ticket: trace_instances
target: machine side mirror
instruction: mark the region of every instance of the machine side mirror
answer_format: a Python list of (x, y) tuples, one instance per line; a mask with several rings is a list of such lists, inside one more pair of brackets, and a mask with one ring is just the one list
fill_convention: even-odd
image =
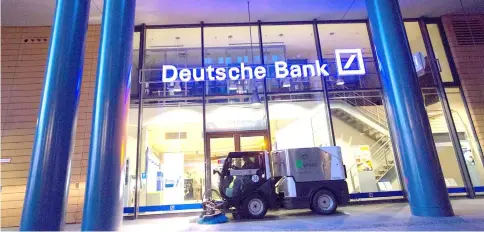
[(215, 169), (213, 169), (213, 174), (218, 174), (220, 177), (221, 175), (220, 171), (219, 171)]

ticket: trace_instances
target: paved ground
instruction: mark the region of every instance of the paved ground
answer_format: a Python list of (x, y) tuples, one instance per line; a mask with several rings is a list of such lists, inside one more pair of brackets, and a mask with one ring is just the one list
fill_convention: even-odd
[[(484, 198), (470, 200), (468, 199), (460, 199), (452, 201), (453, 206), (456, 216), (445, 218), (436, 218), (414, 217), (410, 215), (409, 207), (407, 203), (396, 203), (349, 206), (340, 208), (336, 214), (331, 216), (326, 216), (316, 215), (306, 210), (270, 212), (265, 219), (261, 220), (237, 221), (232, 220), (228, 223), (216, 225), (199, 225), (195, 223), (197, 216), (187, 216), (183, 217), (175, 216), (166, 217), (168, 216), (145, 218), (141, 218), (137, 220), (124, 220), (122, 230), (127, 231), (240, 231), (287, 231), (316, 230), (360, 230), (383, 231), (410, 230), (461, 230), (484, 231)], [(80, 225), (67, 225), (65, 230), (80, 230)]]

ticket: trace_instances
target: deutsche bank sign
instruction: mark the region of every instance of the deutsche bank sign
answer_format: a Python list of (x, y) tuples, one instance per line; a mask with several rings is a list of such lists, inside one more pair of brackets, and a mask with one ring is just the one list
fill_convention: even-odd
[[(246, 66), (243, 62), (237, 67), (232, 67), (228, 68), (222, 67), (215, 68), (211, 66), (204, 68), (198, 68), (190, 69), (186, 68), (180, 69), (172, 65), (163, 65), (162, 72), (162, 82), (174, 82), (178, 79), (183, 82), (196, 81), (203, 81), (207, 80), (212, 81), (223, 81), (228, 78), (231, 80), (258, 79), (262, 79), (266, 78), (268, 71), (265, 66)], [(284, 61), (278, 61), (274, 62), (274, 70), (276, 78), (296, 78), (316, 76), (329, 76), (328, 64), (323, 64), (317, 59), (314, 64), (290, 65)], [(336, 64), (339, 76), (358, 75), (362, 75), (366, 74), (361, 49), (339, 49), (335, 50)], [(343, 60), (341, 57), (347, 57)]]

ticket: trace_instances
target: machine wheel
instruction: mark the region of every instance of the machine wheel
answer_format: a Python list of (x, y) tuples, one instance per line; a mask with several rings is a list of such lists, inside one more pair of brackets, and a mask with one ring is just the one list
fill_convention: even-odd
[(332, 214), (336, 211), (337, 205), (337, 199), (332, 192), (331, 192), (327, 190), (320, 190), (316, 192), (316, 193), (313, 197), (311, 205), (311, 209), (317, 213), (327, 215)]
[(253, 219), (259, 219), (263, 217), (264, 217), (267, 212), (268, 208), (267, 209), (267, 204), (264, 198), (257, 194), (253, 194), (248, 197), (243, 201), (242, 205), (241, 212), (243, 215), (245, 217)]

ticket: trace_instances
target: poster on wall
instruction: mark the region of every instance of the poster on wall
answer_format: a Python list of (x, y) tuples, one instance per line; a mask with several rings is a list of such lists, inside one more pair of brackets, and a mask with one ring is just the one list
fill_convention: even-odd
[(150, 149), (147, 150), (146, 163), (146, 175), (147, 191), (148, 193), (152, 193), (161, 192), (162, 190), (163, 189), (157, 187), (158, 183), (158, 177), (159, 173), (162, 173), (161, 166), (161, 162), (159, 158), (153, 153), (152, 153)]
[(356, 164), (357, 174), (357, 178), (360, 188), (360, 192), (378, 192), (378, 187), (375, 179), (375, 175), (373, 171), (373, 165), (371, 157), (370, 147), (367, 145), (358, 145), (353, 147), (354, 149), (354, 155)]
[(156, 191), (160, 192), (161, 191), (163, 190), (163, 184), (164, 180), (163, 179), (163, 175), (162, 171), (158, 171), (157, 173), (156, 186)]
[(193, 200), (194, 196), (194, 190), (193, 183), (193, 179), (185, 179), (184, 182), (184, 200)]
[(481, 186), (481, 174), (476, 165), (476, 161), (475, 161), (473, 152), (471, 149), (471, 144), (467, 141), (462, 141), (461, 139), (461, 145), (463, 153), (471, 180), (475, 187), (476, 186)]
[(466, 161), (466, 165), (469, 166), (475, 166), (475, 162), (472, 151), (470, 145), (468, 141), (461, 141), (461, 145), (464, 157)]
[(184, 185), (184, 153), (164, 153), (163, 156), (164, 183), (164, 187), (163, 204), (179, 204), (184, 203), (185, 190)]
[(355, 152), (355, 158), (358, 172), (374, 171), (373, 170), (373, 165), (372, 163), (370, 149), (368, 145), (359, 145), (361, 146), (356, 146), (354, 150)]

